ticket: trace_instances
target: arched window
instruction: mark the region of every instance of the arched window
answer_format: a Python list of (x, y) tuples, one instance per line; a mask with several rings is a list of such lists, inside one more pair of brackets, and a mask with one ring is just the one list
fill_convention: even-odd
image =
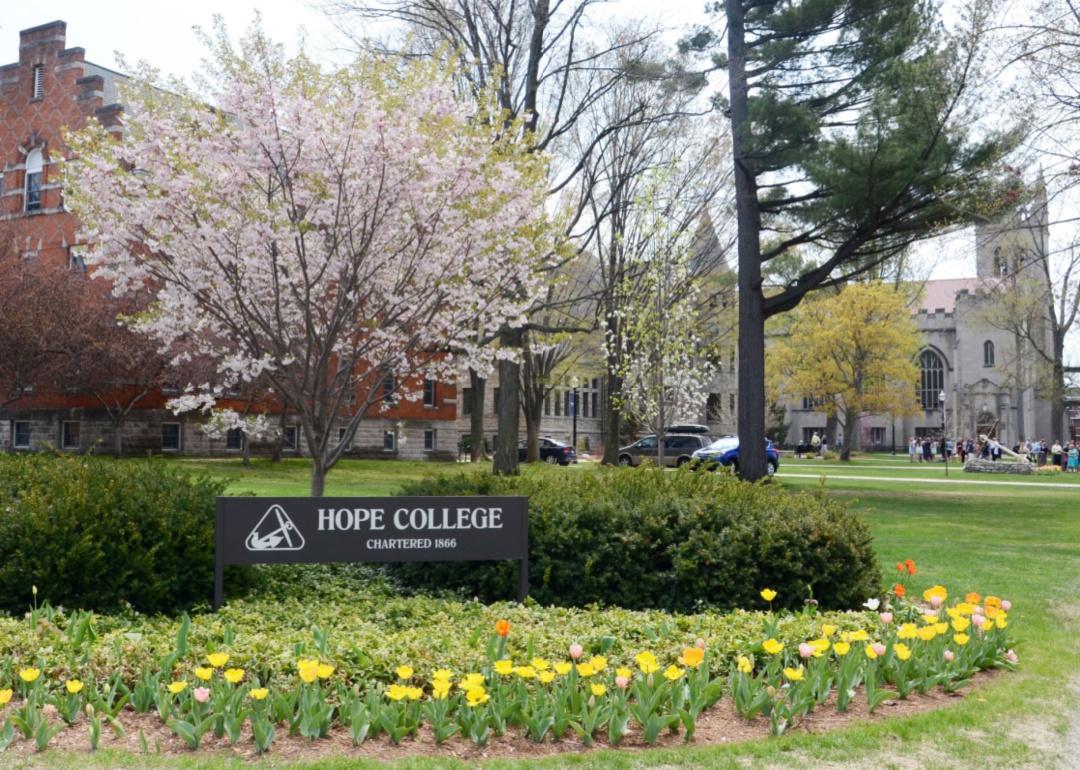
[(41, 189), (43, 170), (43, 157), (40, 149), (35, 148), (28, 155), (26, 161), (24, 201), (24, 210), (28, 212), (40, 210), (41, 206)]
[(983, 346), (984, 356), (984, 367), (993, 367), (995, 364), (995, 354), (994, 343), (989, 340), (985, 341)]
[(920, 370), (921, 374), (919, 396), (922, 409), (937, 409), (939, 405), (939, 393), (944, 390), (944, 365), (940, 355), (929, 349), (923, 351), (920, 356)]

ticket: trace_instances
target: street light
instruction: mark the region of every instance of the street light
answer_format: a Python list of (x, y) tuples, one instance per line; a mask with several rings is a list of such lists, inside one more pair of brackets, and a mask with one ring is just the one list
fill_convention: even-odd
[(941, 407), (942, 419), (941, 446), (941, 450), (945, 466), (945, 474), (948, 478), (948, 453), (946, 433), (946, 415), (945, 408), (947, 397), (945, 391), (941, 390), (939, 393), (938, 399)]
[(572, 445), (576, 459), (577, 447), (578, 443), (577, 438), (578, 398), (578, 393), (579, 377), (575, 375), (571, 380), (572, 388), (571, 399), (572, 421)]

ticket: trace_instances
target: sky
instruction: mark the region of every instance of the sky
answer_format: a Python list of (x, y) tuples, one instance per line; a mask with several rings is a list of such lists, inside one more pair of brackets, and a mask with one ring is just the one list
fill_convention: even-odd
[[(205, 52), (193, 28), (210, 29), (214, 14), (221, 14), (235, 39), (245, 30), (258, 11), (269, 36), (294, 50), (302, 35), (309, 53), (320, 61), (330, 62), (344, 60), (346, 41), (317, 3), (298, 0), (215, 0), (186, 0), (167, 2), (160, 0), (112, 0), (105, 4), (74, 0), (43, 0), (39, 2), (6, 3), (0, 18), (0, 65), (17, 60), (19, 30), (58, 19), (67, 21), (67, 46), (85, 48), (87, 60), (108, 68), (117, 68), (116, 52), (132, 63), (144, 60), (165, 74), (186, 76), (197, 70)], [(615, 0), (597, 7), (614, 18), (650, 18), (667, 28), (673, 43), (679, 36), (679, 30), (705, 20), (703, 0)], [(970, 233), (961, 233), (921, 245), (914, 258), (916, 272), (920, 278), (950, 278), (974, 276), (974, 239)]]

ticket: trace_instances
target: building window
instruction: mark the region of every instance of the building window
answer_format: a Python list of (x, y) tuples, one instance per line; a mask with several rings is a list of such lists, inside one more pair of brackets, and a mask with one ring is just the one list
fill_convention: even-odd
[(432, 452), (436, 450), (437, 444), (437, 435), (435, 429), (426, 429), (424, 432), (424, 451)]
[(984, 367), (993, 367), (995, 364), (995, 354), (994, 343), (989, 340), (985, 341), (983, 346), (984, 358)]
[(722, 395), (718, 393), (710, 393), (707, 398), (706, 407), (706, 417), (707, 421), (718, 421), (722, 419)]
[(549, 390), (545, 395), (543, 406), (543, 416), (551, 416), (551, 393)]
[(36, 148), (29, 153), (26, 162), (24, 202), (24, 208), (25, 212), (38, 211), (41, 207), (41, 188), (44, 162), (41, 150)]
[(394, 376), (391, 372), (384, 377), (382, 387), (382, 400), (389, 404), (393, 404), (397, 400), (395, 399), (396, 381)]
[(298, 451), (299, 447), (299, 430), (297, 425), (285, 426), (283, 438), (283, 448), (290, 451)]
[(944, 389), (944, 367), (941, 357), (932, 350), (924, 350), (920, 355), (920, 382), (919, 399), (923, 409), (937, 409), (939, 405), (938, 401), (940, 392)]
[(66, 421), (62, 423), (61, 446), (64, 449), (76, 449), (80, 447), (80, 423), (77, 421)]
[(593, 416), (595, 417), (599, 415), (599, 411), (598, 407), (599, 403), (599, 392), (595, 389), (591, 394), (591, 407)]
[(472, 409), (473, 389), (469, 388), (464, 388), (461, 392), (461, 414), (464, 416), (470, 416), (472, 413)]
[(573, 415), (572, 403), (573, 399), (572, 390), (568, 389), (564, 391), (563, 390), (564, 406), (565, 415), (569, 417)]
[(82, 248), (72, 247), (69, 250), (69, 268), (76, 271), (85, 273), (87, 270), (85, 259), (85, 252)]
[(436, 407), (436, 381), (433, 379), (425, 378), (423, 386), (423, 403), (425, 407), (432, 408)]
[(385, 430), (383, 433), (383, 451), (390, 452), (394, 452), (396, 447), (396, 433), (392, 430)]
[(16, 449), (30, 449), (31, 432), (30, 423), (26, 421), (12, 421), (12, 447)]
[(33, 66), (33, 99), (39, 99), (43, 98), (43, 88), (44, 68), (41, 64)]
[(225, 439), (227, 450), (240, 450), (242, 447), (242, 431), (238, 428), (232, 428), (227, 431)]
[(181, 427), (179, 423), (163, 423), (161, 428), (162, 442), (162, 449), (165, 451), (179, 451), (181, 448)]
[(873, 446), (884, 446), (886, 442), (886, 429), (883, 427), (872, 427), (870, 432), (871, 434), (871, 442)]
[(554, 411), (554, 416), (562, 416), (562, 408), (563, 404), (562, 397), (562, 391), (557, 389), (553, 391)]
[(729, 412), (734, 415), (736, 407), (736, 397), (734, 392), (729, 393)]
[(343, 427), (338, 427), (338, 438), (337, 440), (339, 445), (346, 442), (346, 438), (347, 428)]

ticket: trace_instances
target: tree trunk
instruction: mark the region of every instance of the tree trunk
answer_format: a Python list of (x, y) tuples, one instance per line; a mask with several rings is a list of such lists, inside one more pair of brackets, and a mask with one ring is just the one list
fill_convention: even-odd
[(250, 465), (250, 440), (246, 433), (241, 433), (242, 447), (242, 465)]
[(470, 410), (470, 458), (472, 462), (478, 462), (484, 459), (484, 407), (486, 384), (486, 379), (479, 376), (478, 372), (470, 368), (469, 372), (470, 380), (471, 399)]
[(541, 355), (526, 351), (523, 355), (522, 376), (522, 411), (525, 417), (526, 435), (526, 462), (540, 462), (539, 431), (543, 408), (545, 386), (543, 382), (543, 366)]
[(284, 443), (284, 439), (286, 424), (286, 414), (283, 408), (279, 418), (279, 433), (274, 443), (274, 448), (271, 459), (272, 462), (278, 462), (282, 459), (282, 455)]
[(527, 402), (524, 406), (524, 412), (526, 428), (526, 462), (540, 462), (539, 430), (542, 413), (542, 401), (538, 406)]
[(765, 335), (759, 234), (760, 220), (755, 174), (747, 163), (745, 148), (749, 123), (745, 36), (742, 0), (724, 0), (728, 27), (728, 68), (738, 236), (738, 281), (739, 303), (738, 356), (738, 432), (740, 445), (739, 474), (744, 480), (755, 481), (768, 475), (764, 448), (765, 436), (765, 370), (764, 351)]
[(123, 457), (123, 448), (122, 421), (114, 421), (113, 425), (114, 431), (114, 453), (117, 458)]
[(840, 461), (850, 461), (852, 448), (859, 428), (859, 421), (858, 416), (845, 415), (845, 419), (842, 425), (843, 445), (839, 457)]
[(603, 423), (605, 428), (604, 447), (602, 463), (609, 465), (617, 465), (619, 460), (620, 439), (621, 431), (621, 417), (612, 394), (618, 393), (621, 387), (620, 378), (611, 371), (610, 361), (606, 378), (606, 390), (604, 402), (604, 418)]
[[(493, 461), (493, 473), (497, 475), (518, 475), (520, 471), (518, 460), (519, 420), (520, 404), (519, 391), (520, 364), (513, 360), (504, 359), (499, 361), (499, 383), (500, 393), (498, 407), (498, 421), (497, 438)], [(523, 330), (504, 327), (500, 332), (500, 345), (507, 350), (520, 350), (523, 337)]]
[(313, 456), (312, 465), (310, 495), (313, 497), (320, 497), (324, 494), (326, 470), (321, 460)]

